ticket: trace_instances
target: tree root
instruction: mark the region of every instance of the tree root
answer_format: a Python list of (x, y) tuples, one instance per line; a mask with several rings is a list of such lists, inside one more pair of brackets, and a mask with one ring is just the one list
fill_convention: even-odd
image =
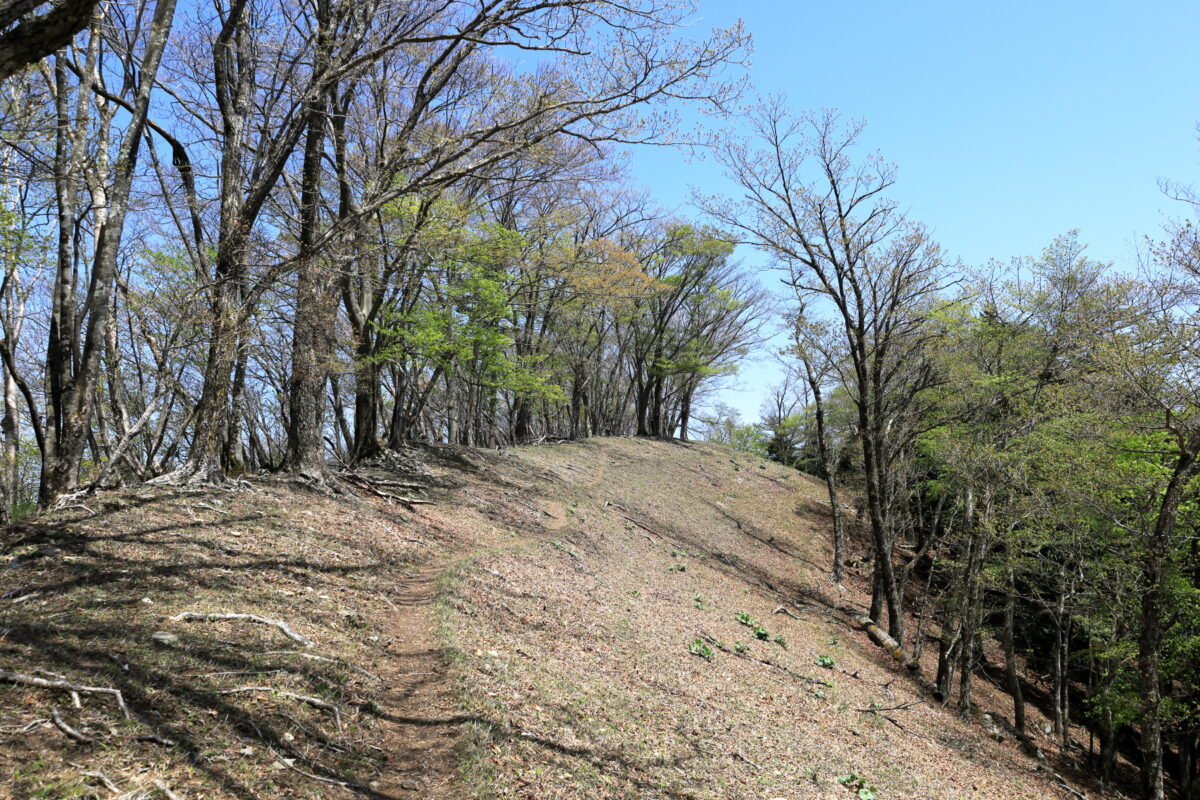
[(102, 687), (94, 687), (71, 683), (65, 680), (52, 680), (25, 674), (8, 672), (0, 670), (0, 680), (27, 686), (65, 691), (75, 696), (79, 694), (107, 694), (112, 695), (125, 718), (129, 720), (130, 716), (121, 691), (117, 689)]
[(386, 500), (390, 503), (399, 503), (411, 508), (420, 505), (433, 505), (432, 501), (403, 496), (387, 491), (387, 487), (412, 488), (425, 488), (412, 484), (396, 481), (374, 479), (349, 471), (341, 471), (335, 474), (340, 480), (346, 483)]
[(307, 778), (326, 784), (339, 786), (345, 788), (358, 789), (362, 789), (363, 787), (348, 782), (321, 776), (308, 772), (297, 767), (290, 760), (285, 758), (272, 747), (268, 747), (282, 765), (289, 769)]
[(277, 628), (287, 637), (302, 644), (306, 647), (313, 647), (314, 643), (291, 628), (287, 623), (253, 614), (239, 613), (215, 613), (193, 612), (182, 612), (169, 619), (176, 622), (188, 620), (205, 621), (228, 620), (243, 620), (271, 626)]

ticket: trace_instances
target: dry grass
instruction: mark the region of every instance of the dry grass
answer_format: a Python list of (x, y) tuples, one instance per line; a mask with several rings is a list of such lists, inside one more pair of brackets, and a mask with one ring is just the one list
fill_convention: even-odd
[[(183, 798), (337, 797), (504, 798), (853, 798), (860, 784), (837, 779), (858, 774), (882, 798), (1042, 798), (1060, 794), (1013, 745), (989, 741), (980, 729), (926, 703), (918, 687), (836, 609), (863, 601), (861, 575), (843, 595), (825, 577), (827, 525), (820, 486), (793, 472), (715, 447), (616, 439), (488, 453), (436, 447), (423, 452), (435, 504), (406, 511), (375, 500), (324, 497), (286, 483), (256, 482), (252, 491), (189, 491), (148, 488), (107, 496), (4, 533), (0, 591), (0, 670), (56, 673), (73, 682), (121, 689), (132, 716), (126, 721), (108, 696), (84, 695), (77, 709), (67, 693), (0, 682), (0, 798), (165, 797), (163, 787)], [(275, 627), (247, 621), (172, 622), (182, 611), (250, 613), (286, 622), (315, 646), (306, 648)], [(52, 708), (93, 743), (75, 743), (48, 721)], [(981, 707), (1002, 711), (1004, 697), (984, 684), (978, 692)], [(768, 633), (765, 640), (735, 617), (746, 613)], [(157, 630), (179, 637), (167, 647), (154, 643)]]
[[(546, 507), (557, 519), (542, 541), (484, 558), (457, 583), (446, 617), (446, 635), (458, 652), (457, 673), (476, 723), (470, 780), (480, 797), (577, 798), (660, 797), (703, 798), (852, 798), (863, 784), (876, 787), (880, 798), (1043, 798), (1061, 794), (1013, 745), (990, 742), (979, 728), (930, 705), (914, 682), (835, 609), (867, 599), (853, 590), (841, 596), (819, 568), (828, 562), (820, 486), (804, 477), (750, 457), (707, 446), (615, 440), (523, 450), (521, 459), (557, 477), (546, 485)], [(746, 613), (768, 633), (765, 641), (736, 617)], [(981, 689), (981, 705), (1002, 709), (1000, 696)]]

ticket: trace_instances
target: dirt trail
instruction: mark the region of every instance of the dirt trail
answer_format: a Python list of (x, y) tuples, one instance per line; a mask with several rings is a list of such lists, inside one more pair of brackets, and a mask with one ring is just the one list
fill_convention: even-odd
[(445, 570), (445, 566), (433, 566), (421, 570), (390, 597), (392, 607), (379, 631), (388, 642), (389, 660), (376, 672), (388, 685), (380, 701), (382, 708), (381, 718), (386, 722), (383, 735), (376, 745), (385, 751), (388, 764), (383, 776), (369, 787), (382, 797), (453, 798), (462, 796), (456, 773), (455, 744), (464, 721), (447, 670), (447, 659), (434, 631), (433, 604), (438, 580)]

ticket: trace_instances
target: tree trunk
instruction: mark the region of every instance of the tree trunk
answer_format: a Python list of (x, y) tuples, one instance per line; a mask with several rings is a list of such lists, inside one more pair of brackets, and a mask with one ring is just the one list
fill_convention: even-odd
[[(321, 475), (325, 467), (323, 432), (327, 377), (332, 355), (337, 306), (333, 292), (334, 287), (315, 250), (320, 214), (321, 167), (326, 127), (326, 98), (323, 94), (309, 99), (305, 113), (307, 130), (303, 151), (301, 178), (297, 298), (292, 340), (292, 374), (289, 389), (290, 419), (287, 466), (294, 471)], [(331, 38), (329, 0), (316, 0), (317, 39), (313, 66), (314, 74), (322, 74), (329, 69)]]
[(845, 530), (843, 514), (836, 486), (836, 463), (828, 443), (828, 437), (820, 379), (807, 356), (802, 355), (802, 360), (808, 384), (813, 395), (818, 449), (825, 477), (826, 488), (830, 504), (833, 524), (833, 554), (832, 577), (835, 584), (841, 584), (843, 575)]
[(1016, 661), (1014, 629), (1015, 623), (1015, 577), (1011, 562), (1007, 568), (1007, 588), (1004, 611), (1003, 645), (1005, 658), (1005, 669), (1006, 685), (1013, 702), (1013, 725), (1019, 735), (1025, 735), (1025, 706)]
[(53, 460), (45, 464), (43, 473), (42, 502), (47, 506), (76, 483), (92, 416), (92, 391), (111, 318), (112, 295), (129, 196), (145, 128), (151, 91), (173, 19), (176, 0), (157, 0), (147, 35), (132, 112), (112, 171), (113, 179), (104, 220), (97, 237), (88, 292), (88, 318), (76, 374), (69, 387), (59, 387), (61, 420)]
[(1179, 507), (1187, 484), (1197, 468), (1197, 454), (1200, 450), (1200, 432), (1196, 432), (1186, 443), (1181, 443), (1181, 450), (1157, 513), (1153, 530), (1148, 538), (1142, 565), (1143, 586), (1138, 654), (1139, 687), (1141, 696), (1141, 715), (1142, 787), (1144, 800), (1164, 800), (1161, 677), (1159, 671), (1159, 658), (1165, 629), (1164, 616), (1166, 601), (1166, 569)]

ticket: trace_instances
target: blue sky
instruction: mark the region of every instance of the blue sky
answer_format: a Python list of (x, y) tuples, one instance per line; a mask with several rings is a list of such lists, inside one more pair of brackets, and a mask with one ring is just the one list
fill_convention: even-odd
[[(1037, 253), (1057, 235), (1077, 227), (1092, 259), (1130, 264), (1138, 242), (1184, 209), (1160, 193), (1158, 179), (1200, 182), (1200, 143), (1195, 136), (1200, 107), (1200, 2), (1025, 2), (876, 2), (834, 3), (701, 0), (701, 26), (726, 25), (740, 17), (756, 40), (750, 76), (759, 93), (785, 92), (796, 109), (834, 108), (868, 123), (864, 142), (899, 166), (899, 180), (893, 195), (913, 218), (926, 223), (951, 257), (972, 265)], [(665, 204), (688, 216), (689, 184), (707, 193), (730, 191), (715, 163), (688, 163), (682, 154), (662, 149), (643, 149), (633, 154), (634, 175)], [(740, 409), (745, 419), (755, 419), (767, 384), (776, 379), (776, 367), (750, 363), (719, 399)], [(761, 264), (760, 256), (744, 252), (747, 264)]]

